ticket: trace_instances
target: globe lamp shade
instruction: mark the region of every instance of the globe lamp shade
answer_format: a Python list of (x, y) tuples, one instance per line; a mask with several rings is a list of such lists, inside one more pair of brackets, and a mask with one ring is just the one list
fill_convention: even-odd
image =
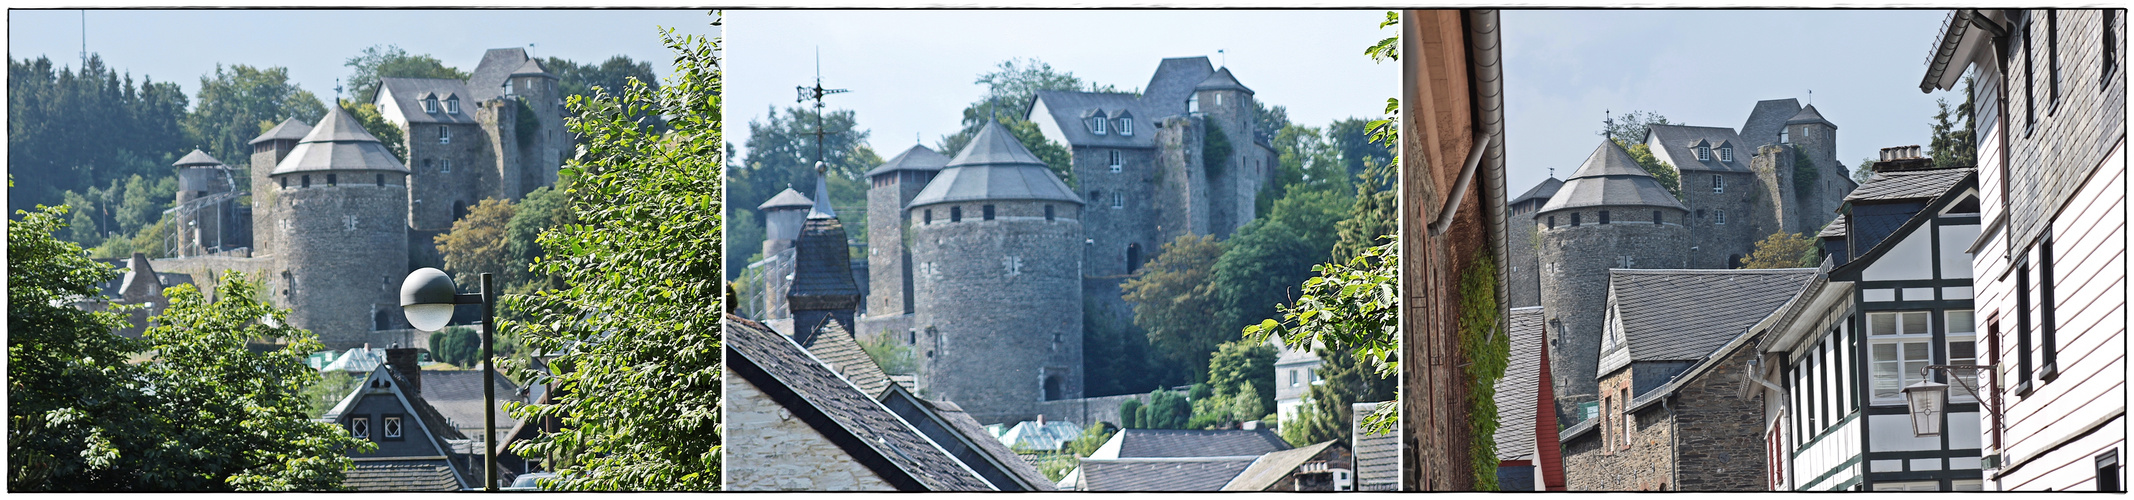
[(401, 289), (401, 303), (405, 315), (413, 328), (424, 331), (435, 331), (444, 327), (452, 318), (456, 305), (457, 289), (450, 277), (440, 270), (433, 268), (423, 268), (409, 274)]

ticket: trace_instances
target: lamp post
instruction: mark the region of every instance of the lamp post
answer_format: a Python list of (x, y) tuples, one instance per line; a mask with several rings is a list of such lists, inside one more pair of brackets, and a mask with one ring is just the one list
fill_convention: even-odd
[(484, 491), (489, 492), (497, 491), (495, 403), (493, 354), (496, 293), (491, 273), (481, 273), (480, 294), (460, 294), (450, 276), (438, 269), (425, 267), (410, 273), (404, 282), (401, 292), (401, 301), (405, 315), (413, 328), (424, 331), (435, 331), (445, 326), (450, 320), (457, 305), (466, 304), (482, 305), (483, 316), (482, 331), (482, 359), (484, 388), (485, 432), (483, 443), (485, 448)]
[[(1935, 371), (1968, 370), (1977, 371), (1991, 368), (1983, 365), (1929, 365), (1921, 369), (1922, 381), (1906, 387), (1901, 390), (1906, 400), (1915, 436), (1923, 437), (1940, 435), (1942, 415), (1946, 413), (1947, 399), (1949, 384), (1932, 381), (1929, 372)], [(1984, 398), (1980, 397), (1977, 391), (1959, 377), (1952, 377), (1979, 402), (1979, 407), (1993, 416), (1995, 422), (1999, 422), (1999, 415), (1993, 407), (1984, 403)]]

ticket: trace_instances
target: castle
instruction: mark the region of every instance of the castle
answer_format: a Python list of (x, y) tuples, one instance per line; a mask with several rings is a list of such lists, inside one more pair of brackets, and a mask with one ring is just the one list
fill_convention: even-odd
[(1846, 196), (1856, 185), (1835, 155), (1835, 126), (1811, 105), (1804, 107), (1793, 99), (1759, 101), (1741, 129), (1679, 125), (1652, 125), (1641, 141), (1657, 159), (1676, 167), (1681, 196), (1670, 192), (1611, 139), (1603, 141), (1567, 180), (1550, 178), (1509, 202), (1511, 263), (1508, 284), (1510, 307), (1541, 306), (1549, 342), (1554, 390), (1560, 421), (1579, 422), (1595, 410), (1601, 343), (1611, 326), (1604, 325), (1611, 269), (1725, 269), (1741, 267), (1757, 242), (1774, 233), (1814, 233), (1834, 219)]
[(290, 309), (289, 324), (315, 332), (329, 349), (395, 344), (419, 348), (428, 338), (409, 328), (399, 308), (397, 290), (404, 275), (418, 267), (442, 267), (433, 239), (482, 199), (516, 200), (536, 188), (553, 184), (569, 140), (563, 133), (562, 102), (556, 78), (518, 48), (489, 50), (468, 80), (384, 78), (373, 100), (385, 120), (403, 129), (406, 158), (399, 158), (345, 110), (333, 105), (316, 126), (289, 118), (251, 141), (251, 206), (239, 205), (230, 167), (198, 150), (177, 162), (180, 189), (173, 213), (177, 231), (171, 258), (151, 260), (153, 267), (192, 276), (195, 283), (212, 283), (221, 272), (240, 271), (265, 281), (268, 298), (277, 306)]
[(758, 207), (766, 219), (763, 276), (765, 323), (799, 339), (811, 336), (831, 320), (862, 336), (889, 335), (914, 349), (921, 370), (915, 385), (927, 397), (955, 402), (983, 423), (1011, 423), (1041, 415), (1064, 420), (1095, 420), (1091, 413), (1117, 409), (1117, 402), (1085, 400), (1082, 352), (1085, 314), (1110, 315), (1110, 324), (1131, 325), (1132, 310), (1119, 287), (1168, 241), (1186, 233), (1227, 236), (1254, 218), (1254, 199), (1275, 163), (1274, 149), (1256, 121), (1253, 92), (1203, 57), (1163, 59), (1142, 94), (1042, 90), (1032, 98), (1027, 116), (1049, 140), (1068, 146), (1076, 188), (1070, 188), (998, 122), (986, 124), (954, 159), (917, 145), (869, 172), (866, 260), (845, 263), (846, 242), (826, 237), (835, 218), (819, 179), (814, 200), (789, 188)]

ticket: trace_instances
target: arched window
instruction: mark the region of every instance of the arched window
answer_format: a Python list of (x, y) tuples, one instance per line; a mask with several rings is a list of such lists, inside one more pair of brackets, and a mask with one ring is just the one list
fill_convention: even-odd
[(1136, 272), (1142, 264), (1141, 255), (1141, 247), (1136, 242), (1128, 245), (1126, 252), (1126, 258), (1127, 272), (1130, 274)]
[(1055, 375), (1048, 375), (1044, 377), (1043, 386), (1044, 400), (1048, 401), (1057, 400), (1062, 398), (1062, 390), (1060, 378)]

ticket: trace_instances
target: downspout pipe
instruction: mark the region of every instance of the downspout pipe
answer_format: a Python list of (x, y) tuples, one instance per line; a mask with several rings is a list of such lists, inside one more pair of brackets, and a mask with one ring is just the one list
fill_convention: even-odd
[(1457, 179), (1450, 196), (1439, 212), (1437, 218), (1429, 226), (1430, 236), (1440, 236), (1448, 230), (1479, 166), (1483, 159), (1491, 141), (1487, 135), (1478, 134), (1475, 142)]

